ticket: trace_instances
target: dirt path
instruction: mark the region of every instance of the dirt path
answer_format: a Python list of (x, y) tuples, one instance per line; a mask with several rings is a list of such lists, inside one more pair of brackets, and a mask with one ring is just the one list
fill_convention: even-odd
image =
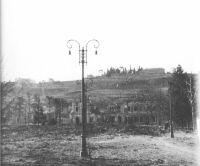
[(162, 137), (140, 136), (127, 136), (117, 136), (112, 139), (112, 137), (102, 137), (95, 139), (90, 140), (91, 144), (96, 148), (93, 148), (93, 157), (105, 156), (108, 158), (119, 158), (127, 160), (148, 160), (154, 162), (158, 161), (162, 164), (166, 164), (170, 165), (174, 164), (181, 165), (197, 165), (196, 161), (198, 152), (197, 146), (194, 144), (190, 145), (188, 142), (192, 140), (187, 140), (187, 142), (181, 142), (176, 139), (172, 139), (168, 137), (170, 136)]

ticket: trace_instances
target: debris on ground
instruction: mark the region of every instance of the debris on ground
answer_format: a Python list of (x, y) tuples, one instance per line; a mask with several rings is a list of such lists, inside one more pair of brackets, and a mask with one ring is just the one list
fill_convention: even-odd
[[(89, 156), (84, 160), (80, 158), (81, 144), (81, 126), (68, 126), (33, 126), (11, 127), (2, 128), (2, 165), (6, 166), (31, 165), (47, 165), (52, 166), (56, 165), (60, 166), (69, 165), (78, 165), (82, 166), (91, 165), (102, 166), (110, 165), (131, 165), (140, 166), (144, 165), (148, 166), (169, 165), (196, 165), (197, 143), (197, 135), (194, 133), (188, 133), (179, 131), (175, 133), (175, 139), (170, 139), (170, 132), (163, 135), (154, 134), (159, 131), (157, 127), (140, 126), (140, 131), (138, 126), (115, 128), (110, 128), (106, 126), (93, 126), (93, 132), (88, 130), (87, 141), (87, 148), (89, 152)], [(95, 128), (102, 129), (102, 133)]]

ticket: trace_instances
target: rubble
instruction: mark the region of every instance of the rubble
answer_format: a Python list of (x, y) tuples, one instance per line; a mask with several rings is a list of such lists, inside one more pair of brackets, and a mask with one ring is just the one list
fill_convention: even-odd
[[(89, 165), (126, 165), (148, 165), (146, 166), (155, 165), (177, 165), (181, 164), (186, 165), (195, 165), (194, 157), (196, 141), (195, 140), (196, 136), (192, 133), (185, 133), (177, 132), (174, 139), (170, 139), (169, 134), (161, 135), (158, 137), (140, 134), (144, 132), (148, 134), (157, 130), (157, 128), (145, 126), (141, 127), (142, 131), (139, 132), (138, 126), (130, 126), (118, 128), (113, 128), (113, 126), (101, 125), (103, 126), (94, 125), (93, 128), (94, 133), (88, 133), (87, 138), (87, 144), (90, 156), (85, 160), (80, 159), (81, 143), (81, 127), (69, 126), (55, 127), (57, 126), (33, 126), (16, 128), (7, 128), (3, 130), (2, 151), (2, 164), (5, 165), (53, 165), (80, 165), (84, 166)], [(105, 129), (105, 132), (101, 133), (98, 129)]]

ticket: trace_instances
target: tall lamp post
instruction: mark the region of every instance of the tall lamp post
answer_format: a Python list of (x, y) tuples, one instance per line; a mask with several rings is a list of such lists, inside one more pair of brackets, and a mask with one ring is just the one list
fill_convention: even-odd
[(169, 89), (169, 94), (170, 100), (169, 98), (170, 106), (170, 126), (171, 138), (174, 138), (173, 121), (173, 117), (172, 104), (172, 100), (173, 102), (172, 97), (173, 85), (172, 81), (169, 81), (169, 85), (170, 91)]
[[(99, 43), (98, 40), (94, 39), (90, 40), (86, 43), (85, 48), (83, 46), (81, 50), (80, 43), (76, 40), (68, 40), (67, 45), (67, 46), (69, 49), (69, 55), (71, 55), (72, 44), (75, 43), (78, 45), (79, 61), (82, 65), (82, 147), (81, 154), (80, 152), (81, 157), (86, 157), (88, 156), (86, 144), (86, 133), (87, 115), (86, 104), (85, 95), (85, 91), (84, 74), (84, 65), (87, 64), (87, 56), (88, 48), (89, 44), (94, 44), (94, 48), (97, 49), (99, 47)], [(97, 50), (95, 50), (95, 54), (97, 55)]]

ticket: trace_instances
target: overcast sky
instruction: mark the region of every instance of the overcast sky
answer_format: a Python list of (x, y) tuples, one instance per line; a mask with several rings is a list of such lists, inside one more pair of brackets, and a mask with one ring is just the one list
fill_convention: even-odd
[(157, 0), (136, 0), (56, 0), (2, 0), (2, 40), (3, 70), (3, 78), (6, 80), (13, 80), (16, 78), (29, 78), (38, 81), (52, 79), (57, 80), (72, 80), (81, 78), (81, 67), (78, 62), (78, 53), (75, 44), (72, 51), (72, 55), (68, 55), (67, 41), (70, 39), (77, 39), (83, 47), (89, 39), (96, 39), (100, 42), (100, 46), (98, 50), (98, 55), (94, 55), (94, 51), (93, 47), (89, 47), (88, 58), (88, 64), (86, 67), (86, 75), (90, 74), (97, 75), (101, 69), (105, 71), (107, 68), (123, 66), (129, 68), (130, 65), (137, 68), (140, 66), (144, 68), (163, 67), (167, 71), (171, 71), (179, 64), (188, 72), (198, 73), (200, 70), (199, 64), (200, 46), (200, 1), (169, 0), (165, 1)]

